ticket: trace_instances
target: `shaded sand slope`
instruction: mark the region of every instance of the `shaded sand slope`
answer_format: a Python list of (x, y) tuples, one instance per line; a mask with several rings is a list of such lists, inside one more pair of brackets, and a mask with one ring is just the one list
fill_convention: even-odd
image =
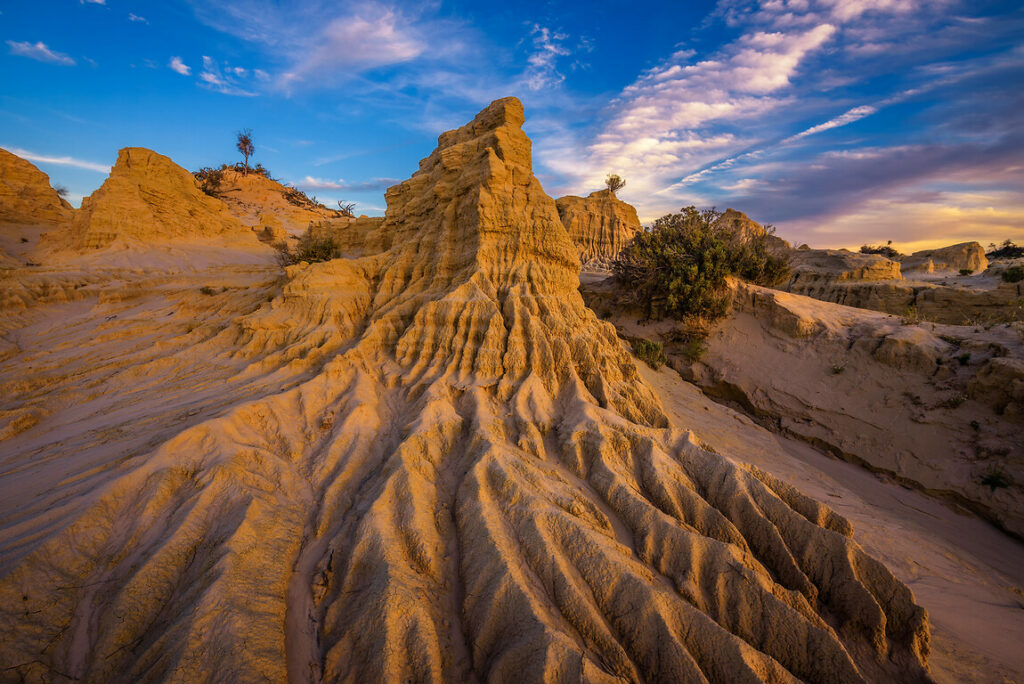
[(0, 582), (0, 659), (21, 676), (53, 679), (56, 672), (88, 681), (226, 680), (359, 681), (843, 681), (925, 679), (928, 621), (908, 589), (852, 540), (850, 522), (760, 469), (744, 467), (705, 449), (688, 433), (672, 429), (659, 401), (607, 324), (598, 321), (577, 293), (579, 261), (554, 206), (532, 174), (521, 104), (512, 98), (496, 101), (467, 126), (445, 134), (411, 179), (389, 190), (385, 227), (394, 233), (394, 248), (359, 259), (290, 267), (284, 293), (219, 334), (226, 353), (260, 355), (259, 372), (281, 367), (313, 373), (292, 389), (234, 405), (164, 441), (104, 487), (88, 510), (23, 556)]
[(1024, 543), (1011, 539), (981, 519), (956, 511), (942, 503), (873, 474), (858, 466), (824, 455), (811, 446), (763, 428), (744, 415), (705, 396), (668, 366), (656, 372), (641, 364), (641, 375), (654, 387), (673, 423), (690, 426), (699, 440), (736, 461), (760, 467), (833, 508), (853, 522), (855, 539), (913, 589), (917, 600), (928, 610), (932, 631), (930, 667), (935, 679), (944, 684), (1008, 682), (1024, 681), (1024, 654), (1019, 647), (1019, 636), (1024, 630)]

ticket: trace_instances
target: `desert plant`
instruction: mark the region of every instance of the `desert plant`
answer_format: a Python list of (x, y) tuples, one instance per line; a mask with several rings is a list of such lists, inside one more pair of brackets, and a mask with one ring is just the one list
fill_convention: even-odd
[(652, 341), (641, 338), (638, 338), (632, 341), (632, 349), (634, 354), (646, 363), (653, 369), (657, 370), (665, 363), (666, 359), (663, 352), (663, 343)]
[(58, 185), (53, 187), (58, 196), (62, 198), (66, 198), (69, 192), (66, 186)]
[(958, 361), (961, 366), (965, 366), (969, 364), (971, 357), (971, 353), (963, 353), (956, 357)]
[(901, 318), (902, 325), (914, 325), (920, 323), (923, 319), (916, 306), (910, 305), (905, 311)]
[(605, 183), (607, 188), (613, 195), (626, 186), (626, 181), (620, 176), (616, 174), (609, 174), (606, 178)]
[(743, 239), (715, 222), (722, 214), (712, 208), (701, 211), (690, 205), (679, 212), (658, 218), (650, 229), (639, 232), (614, 260), (612, 270), (627, 299), (646, 307), (648, 316), (663, 315), (681, 319), (698, 315), (712, 321), (725, 315), (731, 297), (725, 279), (734, 274), (761, 285), (773, 285), (788, 277), (789, 270), (785, 260), (769, 253), (767, 239), (771, 232)]
[(831, 366), (831, 374), (836, 375), (843, 373), (845, 370), (845, 363), (838, 363)]
[(1024, 257), (1024, 247), (1018, 246), (1010, 239), (1005, 239), (998, 248), (994, 243), (989, 243), (990, 251), (985, 255), (989, 259), (1002, 259), (1019, 258)]
[(244, 172), (246, 176), (249, 170), (248, 163), (249, 157), (253, 155), (255, 150), (253, 138), (253, 133), (251, 129), (246, 128), (236, 133), (236, 147), (244, 158)]
[(973, 269), (970, 269), (964, 268), (959, 270), (959, 274), (962, 276), (969, 276), (973, 274)]
[(210, 167), (203, 167), (193, 173), (193, 175), (199, 183), (201, 190), (205, 193), (216, 198), (219, 194), (224, 175), (226, 165), (222, 165), (222, 167), (218, 169)]
[(299, 239), (293, 251), (285, 242), (276, 242), (273, 246), (277, 253), (277, 263), (283, 267), (301, 262), (307, 262), (311, 263), (327, 261), (339, 257), (340, 253), (335, 242), (329, 235), (315, 234), (309, 228)]
[(999, 488), (1005, 488), (1009, 486), (1009, 482), (1002, 467), (997, 465), (989, 468), (981, 478), (981, 484), (989, 487), (992, 492)]
[(942, 402), (941, 406), (945, 408), (953, 409), (957, 408), (966, 401), (966, 396), (961, 393), (955, 393)]
[(349, 217), (354, 217), (354, 210), (355, 206), (356, 206), (354, 202), (345, 202), (342, 200), (337, 200), (338, 210), (343, 215)]
[(1004, 282), (1015, 283), (1024, 280), (1024, 265), (1019, 264), (1010, 267), (1003, 271), (1001, 277)]
[(865, 254), (873, 254), (880, 255), (893, 260), (897, 260), (903, 257), (903, 255), (891, 246), (893, 241), (889, 240), (886, 245), (881, 245), (875, 246), (866, 244), (861, 246), (859, 252)]
[(201, 294), (209, 296), (213, 296), (216, 292), (214, 288), (210, 286), (204, 286), (199, 289)]

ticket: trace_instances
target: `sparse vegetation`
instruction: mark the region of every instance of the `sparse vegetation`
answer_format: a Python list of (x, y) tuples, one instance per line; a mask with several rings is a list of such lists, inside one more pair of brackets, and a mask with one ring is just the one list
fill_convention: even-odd
[(648, 340), (641, 338), (632, 341), (632, 349), (634, 354), (652, 368), (656, 370), (662, 366), (666, 360), (664, 355), (662, 343)]
[(293, 251), (285, 242), (276, 242), (273, 246), (277, 253), (277, 261), (282, 267), (305, 261), (310, 263), (327, 261), (339, 257), (340, 253), (336, 244), (330, 236), (315, 234), (309, 228), (299, 239)]
[(905, 311), (901, 319), (902, 325), (914, 325), (920, 323), (923, 319), (915, 305), (910, 305)]
[(969, 276), (973, 274), (974, 273), (973, 269), (970, 269), (964, 268), (959, 270), (959, 274), (962, 276)]
[(626, 181), (620, 176), (616, 174), (609, 174), (606, 178), (605, 183), (608, 190), (614, 195), (626, 185)]
[(342, 200), (338, 200), (337, 203), (338, 207), (338, 211), (343, 215), (349, 217), (354, 217), (354, 209), (356, 205), (354, 202), (346, 202)]
[(66, 198), (69, 192), (67, 188), (61, 185), (58, 185), (53, 187), (58, 196), (62, 198)]
[(199, 183), (200, 187), (205, 194), (216, 197), (220, 194), (221, 186), (223, 179), (226, 165), (222, 165), (222, 167), (218, 169), (210, 167), (203, 167), (193, 173), (193, 175)]
[(774, 285), (788, 277), (789, 269), (785, 259), (769, 254), (767, 239), (770, 229), (764, 235), (743, 239), (725, 228), (714, 225), (721, 213), (712, 208), (701, 211), (692, 206), (681, 209), (680, 213), (667, 215), (658, 219), (650, 229), (639, 232), (614, 261), (612, 267), (615, 277), (629, 300), (646, 308), (649, 317), (669, 317), (681, 319), (697, 316), (713, 321), (726, 313), (730, 299), (726, 278), (732, 274), (761, 285)]
[(1002, 274), (1002, 281), (1010, 283), (1015, 283), (1024, 280), (1024, 265), (1017, 264), (1006, 269)]
[(831, 366), (831, 374), (836, 375), (843, 373), (845, 370), (845, 363), (838, 363)]
[(294, 205), (302, 208), (313, 209), (327, 209), (327, 207), (319, 201), (315, 195), (311, 197), (301, 190), (290, 186), (286, 186), (283, 196), (285, 200)]
[(899, 251), (892, 247), (892, 240), (888, 240), (886, 245), (861, 245), (859, 252), (865, 254), (875, 254), (883, 256), (892, 260), (898, 260), (904, 256)]
[(1006, 239), (998, 248), (993, 242), (989, 244), (990, 251), (985, 254), (988, 259), (1008, 259), (1024, 257), (1024, 247), (1018, 246), (1010, 239)]
[(253, 138), (253, 133), (251, 129), (246, 128), (236, 134), (236, 147), (244, 158), (244, 174), (247, 175), (249, 170), (248, 163), (249, 157), (254, 154), (255, 148)]
[(953, 409), (957, 408), (965, 402), (967, 397), (961, 393), (954, 393), (942, 402), (941, 406), (945, 408)]
[(998, 488), (1007, 488), (1009, 483), (1004, 470), (1001, 466), (996, 465), (989, 468), (980, 480), (983, 486), (988, 486), (993, 493)]
[(216, 294), (216, 290), (210, 286), (204, 286), (199, 289), (201, 294), (208, 296), (212, 296), (212, 295)]

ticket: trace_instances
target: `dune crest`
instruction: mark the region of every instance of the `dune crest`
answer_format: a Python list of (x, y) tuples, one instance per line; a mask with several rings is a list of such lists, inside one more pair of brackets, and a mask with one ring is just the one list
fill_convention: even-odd
[(508, 97), (491, 104), (466, 126), (446, 133), (412, 178), (388, 190), (385, 224), (392, 248), (366, 257), (289, 267), (286, 292), (217, 337), (226, 354), (276, 350), (262, 364), (297, 364), (311, 371), (309, 379), (293, 389), (240, 405), (176, 435), (116, 482), (76, 522), (34, 549), (0, 583), (0, 660), (26, 678), (66, 675), (86, 681), (190, 680), (395, 681), (846, 681), (927, 679), (928, 620), (908, 589), (853, 542), (848, 521), (768, 474), (706, 450), (690, 433), (674, 429), (610, 325), (598, 320), (578, 295), (578, 256), (555, 206), (533, 175), (521, 103)]

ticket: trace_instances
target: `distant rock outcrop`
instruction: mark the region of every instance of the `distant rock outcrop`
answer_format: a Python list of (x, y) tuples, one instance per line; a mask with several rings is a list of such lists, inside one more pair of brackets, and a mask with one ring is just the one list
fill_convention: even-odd
[(846, 250), (812, 249), (794, 250), (790, 257), (792, 276), (788, 290), (808, 295), (804, 290), (810, 287), (820, 288), (829, 286), (835, 283), (853, 281), (866, 282), (897, 280), (902, 280), (900, 263), (878, 255), (857, 253)]
[(193, 175), (165, 156), (144, 148), (125, 148), (119, 151), (118, 159), (109, 177), (99, 189), (83, 200), (81, 209), (76, 212), (69, 230), (55, 231), (44, 235), (44, 243), (52, 247), (78, 250), (103, 248), (118, 240), (167, 240), (249, 234), (221, 201), (203, 193)]
[(907, 273), (913, 271), (926, 273), (947, 272), (955, 273), (964, 270), (979, 273), (988, 268), (988, 260), (980, 243), (976, 242), (966, 242), (942, 248), (918, 251), (902, 259), (901, 264), (902, 272)]
[(383, 230), (393, 237), (391, 249), (364, 257), (289, 266), (286, 292), (210, 342), (250, 349), (309, 372), (301, 383), (225, 410), (185, 430), (147, 455), (126, 459), (120, 476), (64, 531), (35, 538), (0, 582), (0, 660), (28, 681), (57, 673), (80, 680), (385, 681), (550, 681), (797, 682), (923, 681), (929, 648), (928, 618), (908, 588), (854, 542), (849, 521), (765, 472), (705, 449), (692, 433), (670, 427), (663, 408), (611, 327), (582, 304), (577, 250), (532, 170), (531, 149), (518, 99), (498, 99), (462, 128), (444, 133), (412, 178), (389, 189)]
[[(766, 235), (767, 231), (762, 225), (749, 218), (745, 213), (729, 208), (716, 220), (714, 226), (725, 230), (733, 234), (741, 241), (746, 241)], [(770, 252), (777, 255), (786, 256), (792, 249), (788, 242), (772, 234), (767, 236), (767, 245)]]
[(5, 150), (0, 149), (0, 223), (43, 225), (59, 225), (70, 220), (74, 210), (50, 185), (49, 177), (31, 163)]
[(616, 257), (641, 227), (635, 208), (618, 199), (609, 189), (593, 192), (588, 197), (566, 196), (556, 200), (556, 205), (561, 221), (578, 250), (580, 259), (582, 263), (606, 264)]

